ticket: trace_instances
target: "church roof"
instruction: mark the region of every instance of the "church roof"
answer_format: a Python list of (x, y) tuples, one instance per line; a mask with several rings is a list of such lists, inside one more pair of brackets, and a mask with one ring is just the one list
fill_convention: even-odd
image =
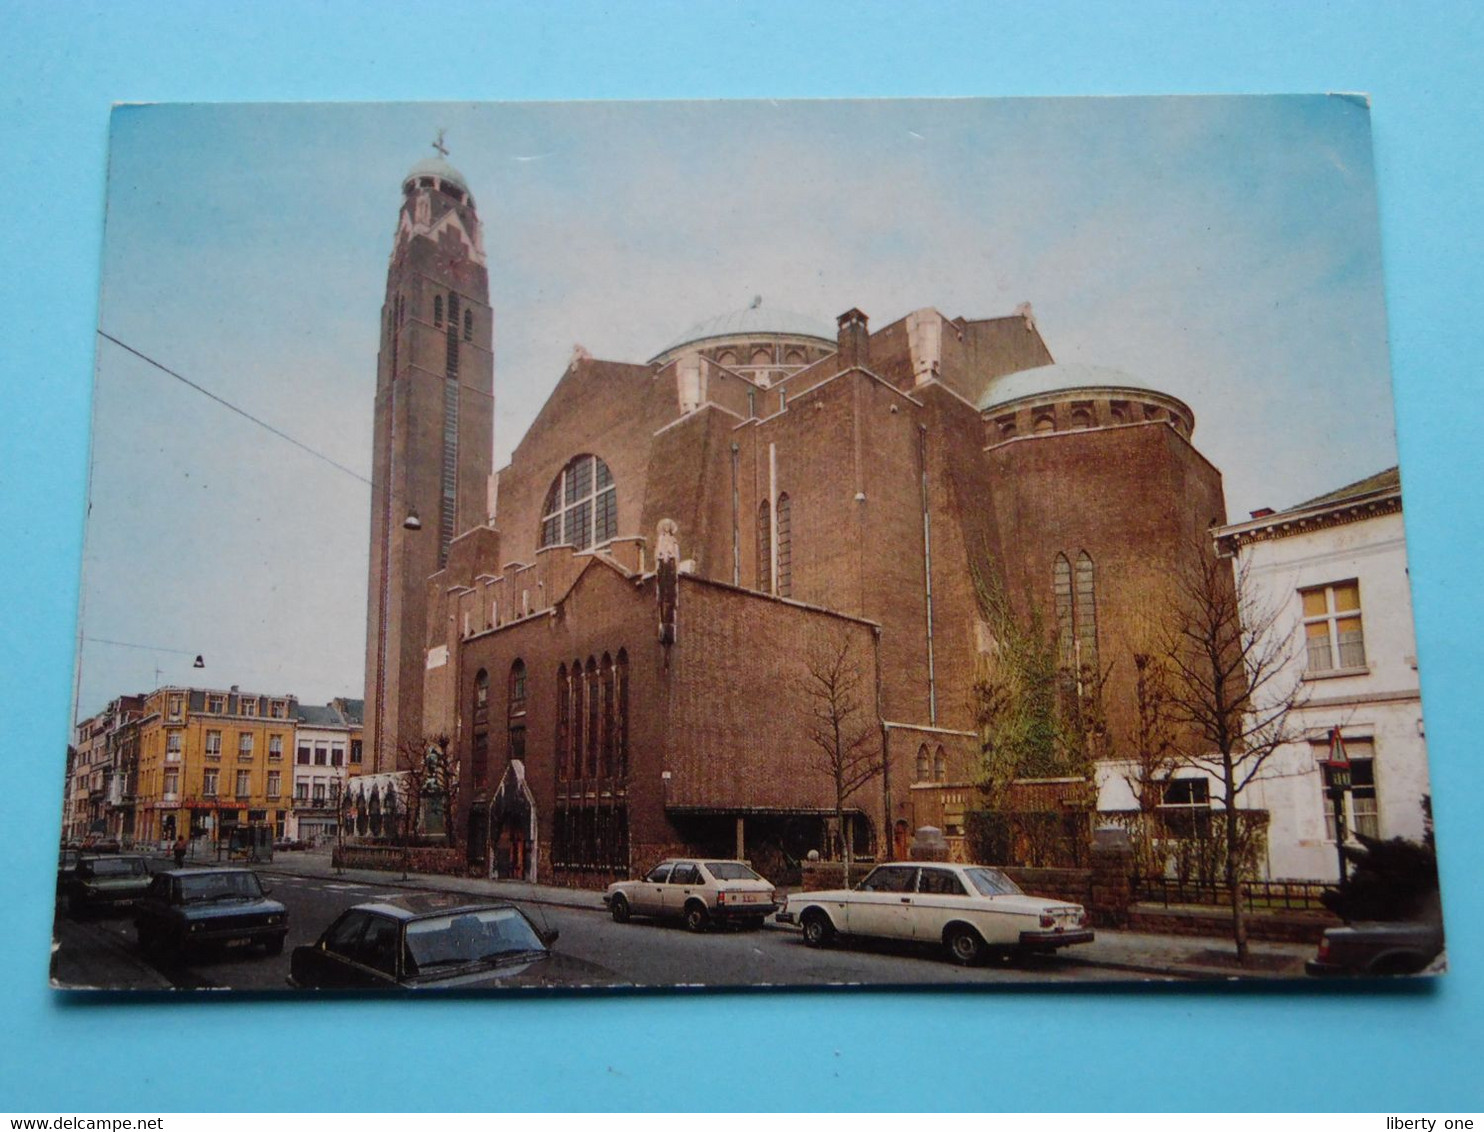
[(977, 407), (984, 410), (1024, 398), (1086, 388), (1113, 388), (1157, 392), (1139, 379), (1122, 371), (1108, 367), (1075, 363), (1056, 363), (1006, 374), (994, 381), (980, 400)]
[(760, 300), (745, 308), (718, 315), (695, 324), (656, 353), (656, 359), (681, 347), (713, 339), (743, 336), (796, 335), (813, 337), (833, 345), (836, 340), (835, 328), (811, 316), (763, 305)]
[(467, 181), (461, 173), (441, 158), (436, 156), (423, 159), (414, 165), (405, 176), (404, 180), (425, 176), (433, 176), (462, 188), (465, 192), (469, 191)]

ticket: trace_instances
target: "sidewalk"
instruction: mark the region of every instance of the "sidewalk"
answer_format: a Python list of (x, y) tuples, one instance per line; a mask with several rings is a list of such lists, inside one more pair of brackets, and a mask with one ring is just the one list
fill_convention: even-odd
[[(1235, 966), (1233, 945), (1226, 939), (1141, 933), (1100, 928), (1093, 943), (1077, 946), (1063, 953), (1067, 959), (1088, 966), (1165, 978), (1198, 979), (1260, 978), (1302, 976), (1304, 960), (1314, 955), (1314, 945), (1251, 942), (1249, 964), (1245, 969)], [(515, 881), (409, 873), (405, 882), (400, 871), (349, 869), (336, 873), (327, 849), (276, 853), (272, 864), (258, 867), (262, 872), (346, 881), (386, 888), (412, 887), (532, 903), (605, 912), (600, 892)], [(778, 931), (798, 930), (770, 919), (765, 926)]]

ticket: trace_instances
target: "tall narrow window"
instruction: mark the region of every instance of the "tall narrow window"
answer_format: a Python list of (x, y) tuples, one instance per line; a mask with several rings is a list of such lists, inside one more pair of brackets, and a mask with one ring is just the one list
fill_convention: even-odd
[(511, 760), (525, 760), (527, 688), (526, 668), (522, 660), (518, 659), (512, 665), (509, 678), (509, 691), (507, 717), (508, 739), (508, 755)]
[(472, 341), (473, 333), (473, 317), (472, 308), (466, 308), (463, 317), (463, 339), (466, 343)]
[(1074, 632), (1071, 567), (1064, 553), (1058, 553), (1053, 564), (1053, 590), (1057, 640), (1058, 666), (1065, 672), (1071, 672), (1075, 666), (1075, 641)]
[(566, 667), (563, 663), (559, 668), (557, 676), (558, 688), (558, 706), (555, 741), (556, 773), (558, 781), (564, 781), (570, 776), (569, 749), (571, 722), (571, 688)]
[(618, 524), (615, 482), (605, 461), (591, 455), (582, 455), (572, 460), (553, 481), (543, 507), (539, 546), (543, 548), (564, 543), (580, 550), (608, 542), (617, 536)]
[(615, 769), (616, 680), (613, 663), (609, 654), (604, 653), (601, 663), (602, 704), (601, 745), (601, 774), (605, 777), (613, 776)]
[(944, 748), (940, 745), (935, 748), (933, 759), (933, 779), (940, 782), (946, 780), (946, 758)]
[(757, 550), (756, 589), (762, 592), (772, 592), (772, 557), (771, 512), (768, 501), (764, 500), (759, 506), (757, 517)]
[(480, 669), (475, 676), (471, 734), (471, 769), (477, 788), (488, 781), (488, 698), (489, 679), (487, 670)]
[(598, 772), (601, 708), (601, 692), (597, 662), (589, 656), (586, 671), (586, 696), (587, 720), (586, 773), (589, 778), (596, 777)]
[(621, 649), (618, 654), (616, 669), (617, 688), (616, 735), (615, 743), (617, 764), (616, 773), (621, 778), (627, 777), (628, 769), (629, 686), (628, 658), (625, 650)]
[(1099, 674), (1098, 660), (1094, 564), (1087, 552), (1083, 551), (1077, 557), (1075, 576), (1074, 614), (1078, 655), (1077, 666), (1080, 679), (1096, 681)]
[(777, 557), (778, 595), (782, 597), (791, 597), (791, 501), (788, 493), (781, 493), (777, 500)]
[(928, 781), (930, 771), (928, 751), (926, 745), (920, 745), (916, 758), (915, 777), (916, 781)]
[(440, 294), (434, 296), (433, 305), (433, 321), (435, 327), (442, 327), (443, 323), (443, 296)]
[(572, 743), (571, 776), (579, 779), (584, 776), (585, 738), (585, 683), (581, 661), (575, 660), (571, 672), (572, 704)]

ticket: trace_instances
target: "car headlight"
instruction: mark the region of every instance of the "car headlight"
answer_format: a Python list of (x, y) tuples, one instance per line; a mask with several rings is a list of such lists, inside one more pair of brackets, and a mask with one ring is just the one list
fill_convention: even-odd
[(189, 925), (188, 931), (192, 932), (196, 932), (200, 930), (204, 927), (204, 924), (198, 923), (193, 923)]
[(280, 923), (282, 919), (281, 915), (274, 914), (267, 917), (267, 924), (274, 925)]

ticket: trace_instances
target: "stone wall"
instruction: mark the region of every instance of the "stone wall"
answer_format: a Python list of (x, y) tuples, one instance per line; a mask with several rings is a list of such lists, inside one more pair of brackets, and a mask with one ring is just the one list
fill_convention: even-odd
[(401, 846), (347, 845), (336, 847), (332, 856), (332, 862), (336, 868), (355, 868), (388, 871), (401, 871), (405, 866), (408, 871), (427, 874), (457, 876), (467, 875), (468, 865), (463, 847), (415, 847), (405, 850)]
[[(1170, 907), (1154, 904), (1136, 904), (1130, 907), (1127, 926), (1130, 930), (1166, 934), (1230, 939), (1232, 932), (1230, 908), (1214, 906), (1188, 906)], [(1247, 932), (1250, 940), (1273, 942), (1318, 943), (1326, 928), (1340, 926), (1342, 920), (1326, 912), (1289, 911), (1280, 913), (1266, 912), (1249, 912), (1246, 917)]]

